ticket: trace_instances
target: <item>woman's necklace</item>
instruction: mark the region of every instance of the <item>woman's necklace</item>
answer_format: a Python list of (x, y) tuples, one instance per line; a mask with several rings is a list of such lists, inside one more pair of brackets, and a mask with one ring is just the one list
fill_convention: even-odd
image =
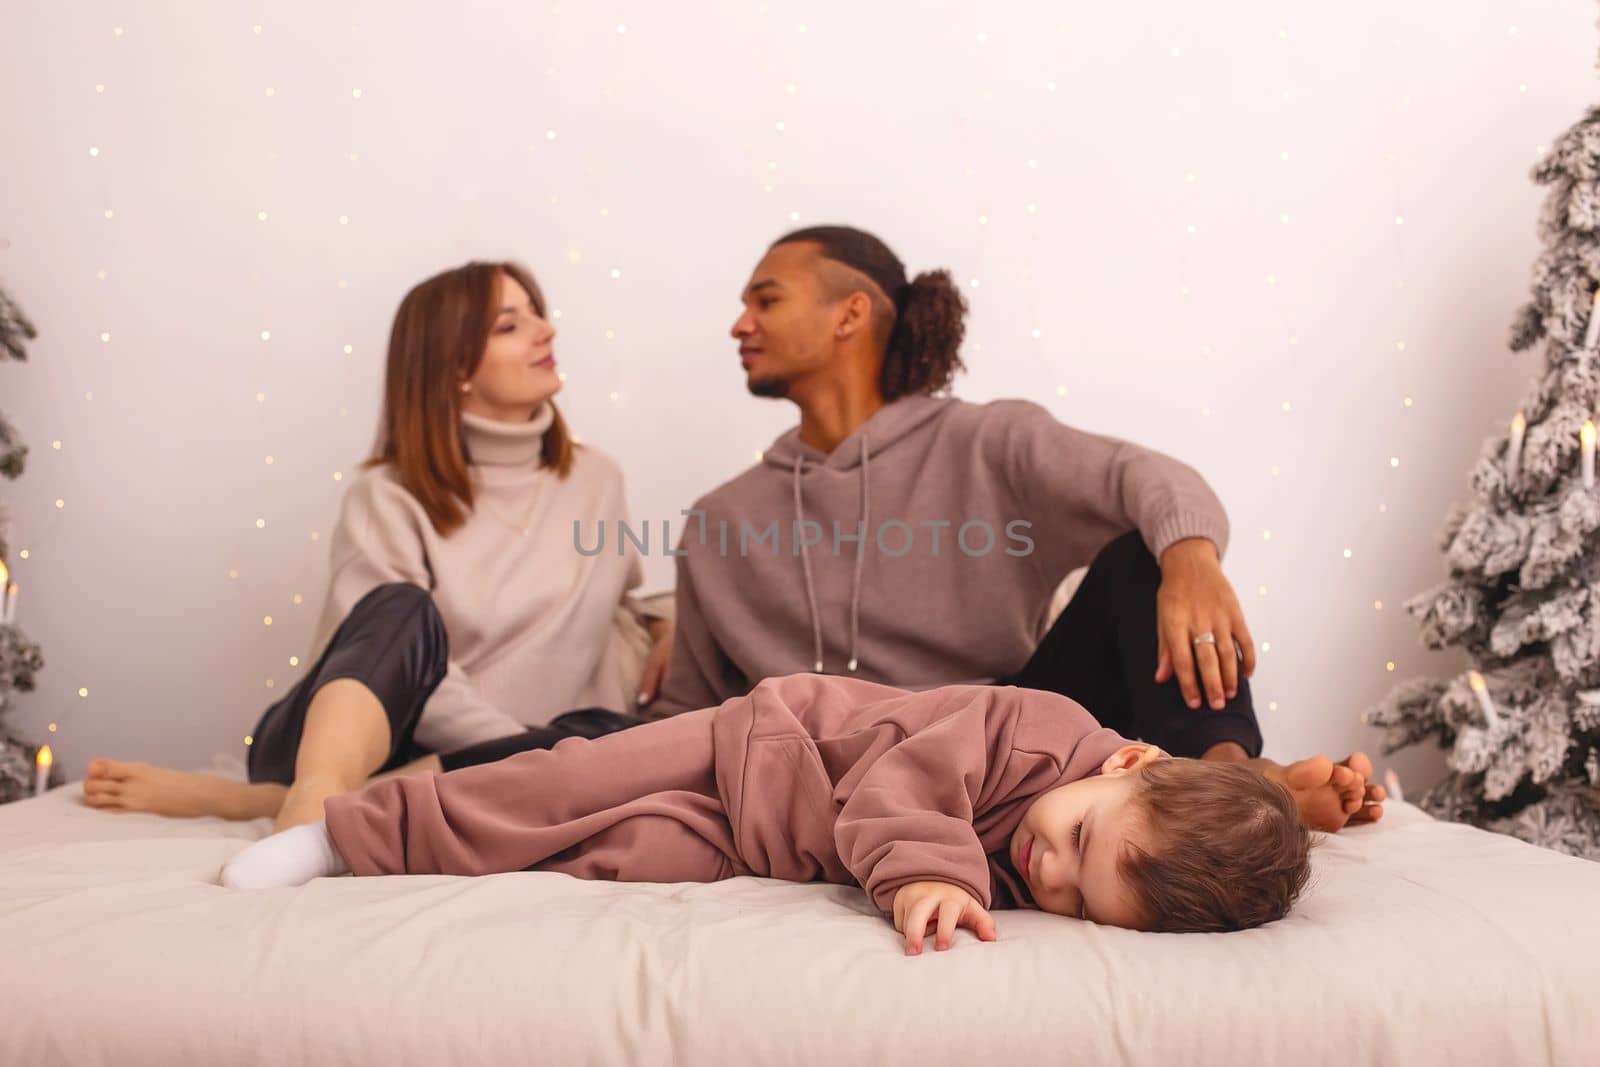
[(533, 513), (538, 504), (538, 493), (534, 492), (529, 506), (520, 523), (507, 519), (496, 508), (488, 506), (481, 494), (476, 506), (481, 508), (492, 518), (525, 537), (529, 534)]

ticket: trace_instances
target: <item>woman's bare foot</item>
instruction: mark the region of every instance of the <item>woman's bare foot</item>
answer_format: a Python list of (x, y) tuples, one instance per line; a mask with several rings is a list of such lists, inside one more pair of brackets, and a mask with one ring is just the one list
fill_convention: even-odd
[(212, 816), (240, 820), (274, 815), (283, 803), (286, 787), (272, 783), (245, 783), (210, 775), (179, 771), (143, 763), (97, 758), (89, 763), (83, 790), (86, 805), (108, 811), (145, 812), (176, 817)]
[(297, 780), (289, 787), (280, 809), (276, 813), (274, 832), (279, 833), (296, 826), (321, 821), (325, 818), (323, 803), (328, 797), (343, 794), (359, 787), (361, 783), (350, 784), (334, 780), (303, 777)]
[[(236, 820), (277, 817), (277, 830), (322, 819), (321, 801), (330, 795), (345, 792), (351, 788), (336, 783), (322, 788), (308, 782), (299, 792), (278, 783), (249, 783), (203, 774), (179, 771), (137, 762), (96, 758), (90, 762), (82, 792), (86, 805), (102, 810), (122, 812), (145, 812), (175, 817), (212, 816)], [(438, 756), (427, 756), (376, 777), (372, 781), (412, 774), (441, 773)]]
[(1318, 755), (1278, 768), (1265, 768), (1264, 773), (1290, 790), (1299, 809), (1302, 822), (1310, 829), (1335, 832), (1351, 821), (1372, 822), (1381, 816), (1382, 786), (1368, 786), (1371, 766), (1364, 754), (1357, 753), (1336, 764), (1326, 755)]

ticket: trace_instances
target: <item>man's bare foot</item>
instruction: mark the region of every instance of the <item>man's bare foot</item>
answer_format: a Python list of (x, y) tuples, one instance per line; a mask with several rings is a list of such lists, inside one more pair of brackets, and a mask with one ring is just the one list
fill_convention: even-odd
[(1262, 772), (1289, 789), (1299, 809), (1302, 822), (1310, 829), (1335, 832), (1351, 821), (1372, 822), (1381, 816), (1382, 787), (1368, 785), (1372, 767), (1364, 754), (1357, 753), (1336, 764), (1326, 755), (1318, 755), (1280, 767), (1265, 767)]
[(240, 820), (273, 815), (281, 805), (286, 788), (272, 783), (245, 783), (210, 775), (179, 771), (136, 762), (96, 758), (89, 763), (83, 790), (86, 805), (107, 811), (144, 812), (176, 817), (212, 816)]
[(1377, 822), (1382, 816), (1383, 812), (1382, 802), (1387, 798), (1387, 790), (1383, 785), (1372, 782), (1373, 768), (1369, 759), (1362, 752), (1355, 752), (1340, 764), (1356, 772), (1366, 784), (1362, 806), (1350, 816), (1349, 825)]
[(324, 820), (324, 802), (328, 797), (342, 794), (358, 787), (360, 783), (353, 785), (333, 780), (303, 777), (295, 781), (290, 787), (276, 816), (274, 832), (279, 833), (296, 826)]
[(1304, 824), (1310, 828), (1333, 832), (1348, 824), (1375, 822), (1382, 817), (1382, 803), (1388, 792), (1383, 786), (1371, 783), (1372, 765), (1363, 753), (1357, 752), (1335, 765), (1327, 756), (1318, 756), (1286, 766), (1262, 757), (1249, 757), (1237, 742), (1223, 741), (1210, 746), (1204, 754), (1203, 759), (1240, 763), (1289, 788), (1295, 799)]

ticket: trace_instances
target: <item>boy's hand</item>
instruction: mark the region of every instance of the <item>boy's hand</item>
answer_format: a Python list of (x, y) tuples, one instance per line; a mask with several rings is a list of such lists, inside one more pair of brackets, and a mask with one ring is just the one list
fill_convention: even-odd
[(920, 955), (925, 934), (930, 923), (937, 920), (936, 951), (949, 948), (957, 926), (969, 927), (981, 940), (992, 941), (997, 939), (995, 923), (992, 917), (970, 893), (958, 886), (938, 881), (920, 881), (906, 884), (897, 890), (893, 903), (895, 929), (906, 935), (907, 955)]

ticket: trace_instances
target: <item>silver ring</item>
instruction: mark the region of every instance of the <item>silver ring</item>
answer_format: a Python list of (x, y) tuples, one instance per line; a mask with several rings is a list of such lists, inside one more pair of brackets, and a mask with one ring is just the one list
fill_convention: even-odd
[(1207, 631), (1192, 638), (1192, 643), (1197, 645), (1207, 643), (1215, 645), (1217, 640), (1212, 632)]

